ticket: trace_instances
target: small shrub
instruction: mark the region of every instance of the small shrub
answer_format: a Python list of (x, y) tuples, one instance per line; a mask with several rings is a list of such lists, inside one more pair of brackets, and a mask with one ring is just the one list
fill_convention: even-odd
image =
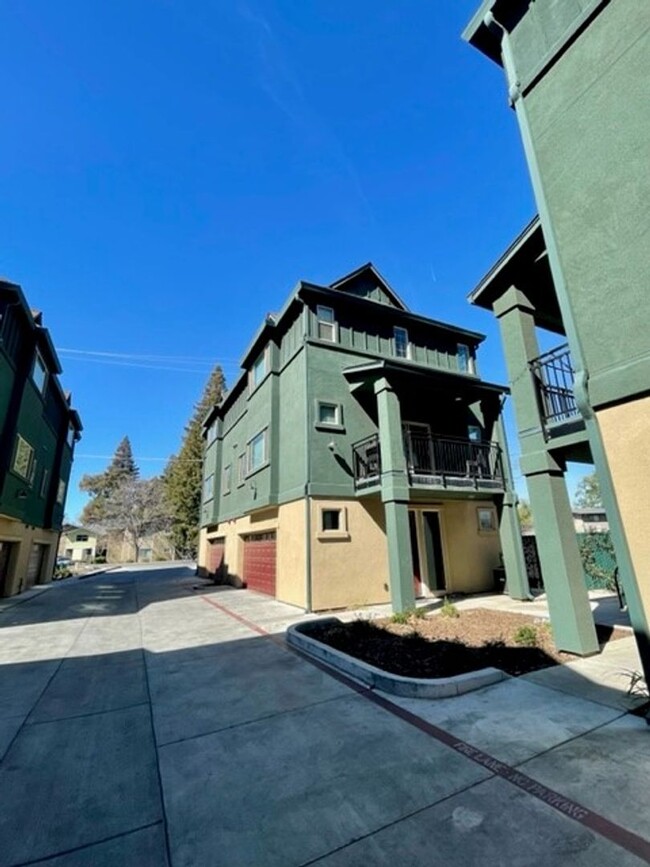
[(538, 642), (537, 630), (533, 626), (527, 625), (523, 625), (517, 629), (512, 639), (519, 645), (529, 647), (533, 647), (537, 646)]
[(397, 624), (404, 625), (408, 623), (410, 615), (410, 611), (394, 612), (391, 617), (391, 622)]
[(445, 598), (442, 605), (439, 613), (443, 616), (453, 618), (457, 618), (461, 615), (456, 607), (447, 596)]
[(415, 619), (426, 619), (428, 612), (425, 608), (414, 608), (411, 613)]

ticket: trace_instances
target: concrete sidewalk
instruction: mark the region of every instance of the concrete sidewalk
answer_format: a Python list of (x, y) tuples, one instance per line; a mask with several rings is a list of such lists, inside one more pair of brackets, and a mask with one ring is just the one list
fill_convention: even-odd
[[(645, 721), (628, 714), (622, 682), (607, 678), (623, 666), (638, 666), (631, 637), (612, 644), (604, 656), (571, 664), (572, 683), (529, 675), (453, 699), (383, 705), (282, 647), (281, 635), (288, 624), (304, 619), (304, 613), (255, 593), (205, 585), (186, 568), (120, 570), (72, 584), (57, 585), (0, 614), (0, 867), (39, 863), (49, 867), (271, 865), (409, 865), (637, 865), (645, 863), (642, 838), (650, 838), (650, 817), (643, 808), (650, 764)], [(595, 829), (575, 819), (581, 806), (611, 820)], [(493, 757), (484, 765), (449, 745), (456, 739)], [(494, 770), (498, 764), (535, 784), (526, 791)], [(539, 793), (552, 789), (572, 804), (562, 811)], [(434, 734), (442, 729), (450, 743)]]

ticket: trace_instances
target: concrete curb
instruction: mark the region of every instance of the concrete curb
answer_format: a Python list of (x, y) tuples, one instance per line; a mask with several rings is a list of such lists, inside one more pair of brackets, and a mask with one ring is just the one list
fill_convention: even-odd
[(289, 645), (306, 654), (312, 656), (372, 688), (403, 697), (426, 699), (435, 699), (451, 697), (473, 691), (509, 678), (505, 672), (495, 668), (489, 668), (445, 678), (430, 679), (406, 677), (387, 672), (328, 646), (304, 633), (315, 624), (343, 624), (338, 618), (325, 618), (317, 621), (304, 621), (286, 628), (286, 640)]

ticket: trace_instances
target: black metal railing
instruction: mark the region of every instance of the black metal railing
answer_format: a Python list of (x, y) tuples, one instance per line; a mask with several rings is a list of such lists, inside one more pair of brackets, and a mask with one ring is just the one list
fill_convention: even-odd
[[(466, 439), (441, 437), (404, 431), (404, 454), (411, 483), (438, 484), (442, 486), (452, 483), (470, 484), (477, 488), (483, 484), (490, 487), (503, 486), (504, 481), (501, 449), (498, 444), (490, 442), (476, 442)], [(375, 434), (353, 445), (353, 460), (355, 479), (358, 488), (380, 480), (381, 464), (378, 434)]]
[(551, 424), (568, 420), (574, 418), (579, 415), (573, 390), (574, 372), (568, 345), (564, 344), (528, 363), (535, 379), (544, 424)]
[(354, 444), (353, 445), (353, 463), (355, 482), (358, 486), (372, 482), (374, 480), (378, 480), (381, 474), (381, 459), (378, 434), (374, 434)]

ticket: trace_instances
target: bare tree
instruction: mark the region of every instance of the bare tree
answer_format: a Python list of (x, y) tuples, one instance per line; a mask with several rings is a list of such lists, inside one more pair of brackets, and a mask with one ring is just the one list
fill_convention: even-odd
[(99, 529), (105, 533), (123, 532), (134, 548), (136, 562), (139, 562), (141, 543), (144, 538), (158, 532), (168, 530), (170, 526), (170, 517), (163, 484), (159, 477), (144, 480), (130, 479), (118, 486), (105, 501), (103, 508), (103, 515)]

